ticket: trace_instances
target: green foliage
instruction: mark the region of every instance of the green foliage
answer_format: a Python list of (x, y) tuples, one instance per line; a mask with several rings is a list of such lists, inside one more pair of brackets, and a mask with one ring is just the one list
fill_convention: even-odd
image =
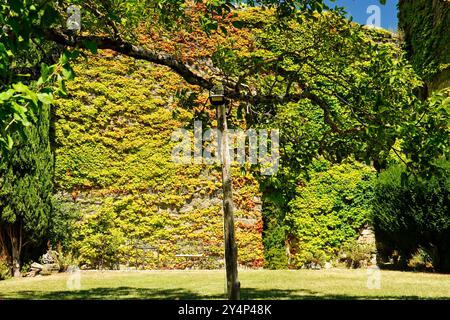
[(285, 269), (288, 265), (288, 257), (286, 253), (285, 243), (286, 239), (286, 233), (287, 229), (285, 225), (283, 225), (284, 210), (280, 210), (274, 203), (272, 203), (267, 199), (265, 199), (263, 207), (264, 226), (263, 239), (265, 263), (265, 268), (274, 269)]
[(73, 238), (76, 227), (76, 223), (81, 219), (81, 213), (78, 207), (74, 203), (66, 201), (60, 194), (57, 194), (52, 197), (52, 209), (48, 231), (46, 232), (46, 236), (53, 246), (57, 246), (61, 247), (60, 253), (62, 254), (63, 249), (69, 249)]
[(25, 128), (30, 126), (31, 123), (36, 123), (40, 110), (53, 102), (53, 94), (47, 90), (37, 88), (34, 85), (30, 87), (20, 82), (12, 84), (7, 90), (0, 92), (0, 104), (1, 108), (0, 117), (0, 126), (1, 130), (0, 141), (0, 148), (3, 156), (7, 156), (8, 151), (10, 151), (14, 145), (13, 132), (17, 132), (23, 135), (25, 134)]
[[(324, 250), (314, 250), (316, 251), (311, 251), (305, 252), (304, 256), (302, 258), (302, 265), (300, 265), (304, 268), (309, 268), (313, 269), (322, 268), (329, 259), (329, 255), (328, 257)], [(294, 264), (295, 266), (295, 261)]]
[(440, 161), (436, 164), (442, 169), (439, 175), (432, 176), (429, 180), (411, 175), (407, 175), (403, 166), (399, 165), (391, 167), (380, 175), (375, 187), (373, 223), (379, 244), (379, 250), (384, 256), (388, 256), (395, 250), (399, 251), (401, 258), (400, 265), (405, 267), (408, 259), (421, 247), (425, 250), (433, 250), (437, 252), (433, 265), (438, 271), (450, 271), (449, 253), (450, 219), (450, 195), (450, 167), (448, 161)]
[(450, 34), (447, 29), (450, 24), (450, 7), (446, 1), (438, 1), (422, 0), (408, 1), (404, 0), (399, 2), (399, 28), (404, 32), (406, 49), (416, 71), (427, 80), (431, 80), (442, 67), (448, 68), (450, 61), (450, 49), (448, 45), (450, 41)]
[(64, 82), (72, 77), (70, 71), (69, 60), (73, 58), (72, 53), (66, 53), (57, 61), (48, 58), (54, 48), (46, 42), (42, 33), (38, 26), (50, 26), (57, 16), (49, 1), (8, 1), (0, 3), (0, 137), (0, 155), (5, 158), (12, 148), (14, 143), (13, 135), (15, 131), (24, 136), (26, 127), (38, 120), (40, 110), (45, 106), (53, 103), (54, 94), (64, 93)]
[(450, 87), (439, 91), (433, 92), (431, 96), (421, 104), (420, 112), (413, 114), (410, 119), (404, 123), (402, 130), (403, 139), (401, 143), (402, 150), (405, 154), (408, 161), (407, 164), (409, 168), (425, 177), (429, 177), (435, 174), (439, 174), (440, 168), (433, 164), (434, 160), (442, 156), (448, 156), (450, 152)]
[(332, 165), (323, 160), (314, 160), (309, 176), (300, 177), (298, 181), (297, 195), (289, 204), (291, 209), (286, 215), (286, 222), (289, 226), (289, 232), (292, 237), (291, 242), (294, 266), (300, 267), (309, 261), (308, 256), (325, 255), (327, 260), (336, 255), (344, 244), (356, 238), (360, 230), (370, 222), (373, 177), (375, 172), (368, 167), (356, 162), (347, 162), (337, 165)]
[(71, 251), (65, 252), (61, 250), (58, 250), (58, 263), (60, 267), (60, 272), (66, 272), (69, 268), (70, 267), (78, 267), (80, 264), (78, 257), (75, 257), (75, 256)]
[(30, 271), (31, 267), (31, 264), (34, 262), (32, 261), (27, 261), (27, 262), (22, 264), (21, 269), (21, 274), (24, 274)]
[(416, 271), (423, 271), (432, 270), (433, 268), (433, 260), (435, 260), (436, 260), (436, 257), (432, 258), (434, 257), (426, 250), (422, 248), (419, 248), (412, 256), (409, 260), (408, 263), (408, 267), (411, 268)]
[(5, 260), (1, 259), (0, 260), (0, 281), (3, 280), (9, 279), (11, 276), (11, 269)]
[[(51, 209), (51, 198), (53, 190), (53, 158), (51, 150), (49, 136), (50, 132), (50, 110), (48, 105), (42, 108), (37, 115), (39, 120), (37, 124), (26, 128), (21, 136), (17, 132), (13, 136), (17, 147), (12, 150), (8, 158), (0, 163), (0, 180), (2, 187), (0, 191), (0, 227), (4, 242), (7, 238), (9, 228), (17, 230), (16, 237), (23, 236), (23, 243), (30, 241), (36, 243), (40, 242), (48, 229)], [(16, 241), (22, 241), (17, 237)]]
[(363, 267), (367, 266), (372, 258), (372, 254), (377, 251), (374, 244), (367, 244), (359, 243), (353, 239), (343, 245), (341, 249), (339, 260), (345, 263), (346, 267), (351, 268), (356, 268)]
[(121, 246), (125, 240), (124, 235), (119, 229), (115, 227), (117, 223), (117, 216), (114, 211), (111, 211), (103, 209), (96, 213), (85, 218), (79, 228), (75, 237), (81, 243), (75, 243), (74, 245), (79, 253), (80, 261), (81, 263), (85, 262), (91, 267), (101, 269), (105, 268), (114, 269), (116, 265), (121, 252)]
[[(115, 267), (120, 264), (141, 268), (182, 268), (203, 266), (207, 268), (219, 267), (223, 256), (223, 221), (221, 205), (220, 167), (201, 165), (178, 165), (172, 161), (171, 152), (176, 143), (171, 141), (172, 131), (189, 126), (193, 118), (192, 112), (179, 107), (179, 101), (173, 94), (182, 89), (194, 89), (183, 85), (179, 77), (163, 68), (113, 55), (105, 51), (103, 58), (92, 58), (89, 63), (80, 63), (74, 67), (78, 77), (67, 86), (71, 96), (58, 101), (55, 126), (56, 144), (55, 182), (64, 202), (82, 213), (82, 222), (75, 224), (74, 242), (67, 246), (80, 255), (80, 263), (93, 267)], [(235, 169), (233, 173), (235, 193), (237, 240), (240, 264), (258, 267), (264, 264), (261, 239), (262, 223), (257, 201), (254, 197), (259, 195), (258, 185), (250, 174)], [(204, 257), (197, 261), (175, 255), (204, 253)], [(194, 107), (198, 108), (199, 101), (194, 101)], [(174, 120), (174, 110), (178, 114)]]

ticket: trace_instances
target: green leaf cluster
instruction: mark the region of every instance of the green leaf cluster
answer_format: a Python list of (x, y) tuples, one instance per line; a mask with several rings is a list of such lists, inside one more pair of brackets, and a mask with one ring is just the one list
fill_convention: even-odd
[(348, 161), (338, 165), (333, 165), (321, 159), (313, 161), (308, 176), (299, 177), (296, 196), (289, 204), (290, 211), (286, 214), (285, 223), (289, 226), (290, 242), (292, 257), (292, 266), (300, 267), (307, 263), (310, 256), (324, 255), (329, 260), (335, 258), (340, 249), (346, 244), (355, 240), (363, 228), (369, 225), (371, 216), (371, 202), (373, 194), (373, 186), (375, 174), (374, 170), (369, 167), (353, 161)]
[(420, 249), (425, 250), (433, 256), (433, 265), (435, 270), (446, 272), (450, 271), (449, 247), (450, 217), (450, 170), (449, 162), (445, 160), (440, 160), (435, 163), (441, 170), (441, 174), (425, 179), (407, 174), (404, 165), (396, 165), (381, 173), (374, 189), (373, 214), (373, 222), (377, 236), (379, 254), (386, 259), (396, 250), (401, 257), (399, 262), (401, 267), (405, 267), (409, 259)]

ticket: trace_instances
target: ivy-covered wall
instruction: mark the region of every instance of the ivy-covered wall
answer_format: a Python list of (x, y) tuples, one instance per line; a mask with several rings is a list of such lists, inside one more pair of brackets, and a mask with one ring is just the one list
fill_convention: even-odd
[[(185, 127), (192, 122), (192, 113), (178, 107), (178, 101), (175, 94), (180, 89), (187, 88), (181, 78), (165, 68), (115, 55), (104, 51), (102, 58), (91, 57), (88, 62), (81, 63), (75, 67), (76, 79), (69, 84), (70, 97), (60, 100), (56, 112), (55, 128), (56, 134), (56, 184), (59, 195), (64, 201), (71, 202), (83, 212), (83, 219), (78, 222), (72, 248), (80, 256), (80, 263), (90, 267), (117, 267), (121, 265), (140, 268), (214, 268), (223, 266), (223, 228), (220, 173), (220, 167), (201, 165), (179, 165), (172, 162), (171, 154), (174, 143), (170, 140), (174, 129)], [(234, 173), (237, 237), (240, 264), (251, 267), (263, 266), (262, 226), (261, 209), (258, 185), (252, 176), (235, 168)], [(177, 256), (186, 254), (204, 254), (198, 258)]]
[(450, 86), (450, 2), (445, 0), (399, 0), (399, 29), (403, 31), (406, 48), (415, 69), (427, 82), (432, 91), (444, 88)]
[(363, 229), (371, 224), (371, 201), (373, 194), (373, 181), (375, 177), (375, 170), (368, 166), (351, 160), (338, 164), (332, 164), (320, 158), (313, 161), (309, 173), (299, 180), (295, 198), (289, 203), (290, 211), (286, 213), (285, 223), (288, 227), (289, 235), (289, 248), (290, 266), (299, 267), (312, 262), (323, 264), (327, 261), (334, 260), (345, 247), (354, 243)]

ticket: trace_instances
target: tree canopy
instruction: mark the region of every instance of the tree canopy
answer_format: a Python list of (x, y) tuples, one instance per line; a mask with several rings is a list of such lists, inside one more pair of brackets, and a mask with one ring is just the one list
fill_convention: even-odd
[[(420, 157), (412, 154), (410, 139), (417, 139), (417, 124), (422, 121), (421, 115), (430, 113), (431, 105), (417, 101), (414, 94), (421, 82), (407, 62), (395, 38), (390, 34), (362, 27), (345, 19), (340, 8), (331, 10), (320, 0), (241, 2), (227, 1), (167, 1), (151, 0), (86, 2), (82, 1), (3, 1), (0, 19), (1, 26), (0, 45), (2, 75), (0, 84), (2, 147), (11, 149), (13, 142), (9, 133), (28, 125), (41, 105), (51, 103), (54, 92), (64, 94), (64, 81), (74, 76), (69, 62), (87, 49), (94, 53), (99, 49), (109, 49), (128, 56), (166, 66), (180, 75), (190, 84), (208, 90), (217, 82), (224, 84), (226, 96), (253, 122), (257, 122), (261, 115), (273, 115), (275, 107), (304, 100), (320, 109), (327, 128), (322, 128), (321, 139), (310, 143), (333, 159), (338, 160), (351, 153), (366, 161), (381, 158), (392, 148), (396, 140), (402, 137), (411, 159)], [(447, 149), (445, 123), (441, 122), (426, 130), (429, 134), (426, 153), (419, 162), (419, 166)], [(80, 30), (67, 30), (68, 21), (75, 18), (71, 5), (80, 7)], [(65, 53), (58, 60), (48, 58), (59, 47), (73, 48)], [(233, 38), (230, 33), (239, 34)], [(449, 112), (441, 108), (439, 112)]]

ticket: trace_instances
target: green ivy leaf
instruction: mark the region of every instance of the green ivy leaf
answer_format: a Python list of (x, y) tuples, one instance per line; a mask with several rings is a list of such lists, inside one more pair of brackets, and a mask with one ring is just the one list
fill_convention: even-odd
[(47, 93), (40, 93), (36, 96), (38, 96), (39, 101), (43, 102), (41, 103), (47, 104), (49, 105), (54, 103), (54, 100), (51, 94)]

